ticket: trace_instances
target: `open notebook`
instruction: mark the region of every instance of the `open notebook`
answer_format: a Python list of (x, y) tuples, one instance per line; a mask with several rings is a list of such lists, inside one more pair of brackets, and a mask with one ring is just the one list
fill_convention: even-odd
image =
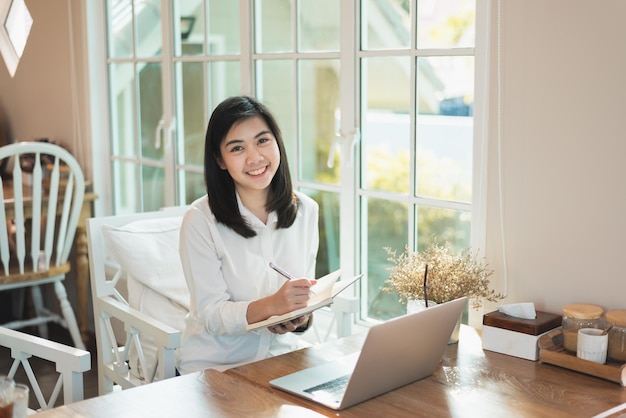
[(318, 366), (305, 369), (270, 381), (271, 386), (300, 396), (337, 410), (343, 409), (397, 388), (404, 385), (431, 375), (438, 367), (452, 332), (466, 304), (467, 298), (463, 297), (449, 302), (433, 306), (427, 309), (390, 320), (370, 328), (361, 351)]
[(341, 270), (337, 270), (318, 279), (316, 284), (310, 287), (311, 295), (307, 306), (281, 315), (271, 317), (265, 320), (250, 324), (246, 327), (247, 331), (266, 327), (285, 322), (314, 311), (322, 307), (332, 304), (334, 297), (340, 293), (357, 280), (363, 276), (361, 275), (355, 276), (350, 279), (337, 281), (341, 274)]

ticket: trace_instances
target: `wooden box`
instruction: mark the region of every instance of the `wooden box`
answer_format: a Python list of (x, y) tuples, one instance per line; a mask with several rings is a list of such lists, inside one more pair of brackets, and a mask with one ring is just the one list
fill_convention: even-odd
[(545, 334), (562, 325), (562, 319), (561, 315), (539, 311), (536, 312), (536, 318), (532, 319), (526, 319), (513, 317), (498, 311), (494, 311), (483, 316), (482, 340), (483, 349), (535, 361), (539, 359), (539, 349), (538, 342), (540, 337)]

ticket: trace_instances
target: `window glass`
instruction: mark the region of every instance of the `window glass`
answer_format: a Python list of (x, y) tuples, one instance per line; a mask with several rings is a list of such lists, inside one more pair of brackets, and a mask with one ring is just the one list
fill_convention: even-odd
[(361, 0), (361, 20), (362, 24), (361, 33), (361, 48), (364, 50), (383, 50), (409, 48), (411, 35), (410, 29), (411, 25), (410, 0)]
[(137, 167), (135, 163), (116, 160), (112, 162), (113, 181), (114, 209), (116, 214), (128, 214), (137, 212), (139, 210), (141, 203), (138, 199), (138, 183)]
[(300, 104), (299, 109), (299, 145), (300, 175), (303, 180), (334, 184), (339, 183), (339, 161), (330, 168), (327, 163), (330, 150), (334, 145), (339, 122), (337, 118), (339, 106), (338, 88), (339, 64), (338, 60), (300, 60), (299, 65), (299, 75), (298, 79)]
[(360, 232), (363, 237), (361, 252), (364, 263), (361, 270), (367, 272), (367, 282), (366, 287), (362, 287), (361, 303), (365, 305), (363, 311), (369, 318), (383, 320), (405, 313), (396, 296), (384, 293), (380, 290), (383, 286), (388, 277), (388, 256), (384, 247), (404, 249), (408, 241), (408, 233), (407, 229), (409, 209), (406, 203), (370, 197), (364, 197), (361, 201), (361, 215), (363, 219)]
[(154, 167), (145, 165), (141, 165), (141, 180), (142, 200), (143, 204), (142, 211), (156, 211), (166, 206), (164, 181), (165, 175), (163, 167)]
[(157, 132), (163, 113), (162, 102), (163, 98), (162, 85), (162, 68), (160, 63), (138, 63), (136, 68), (139, 87), (138, 97), (140, 126), (141, 150), (141, 157), (162, 160), (164, 147), (163, 142), (167, 140), (167, 132)]
[(174, 31), (173, 36), (175, 52), (175, 56), (181, 56), (202, 55), (204, 51), (205, 37), (205, 25), (204, 0), (173, 0), (173, 27)]
[(179, 163), (184, 164), (190, 164), (203, 165), (203, 160), (204, 138), (206, 129), (205, 122), (205, 117), (206, 113), (205, 106), (204, 85), (204, 65), (200, 62), (179, 62), (176, 66), (178, 75), (177, 79), (180, 83), (177, 89), (179, 93), (177, 97), (179, 101), (177, 108), (179, 121), (177, 135), (183, 146), (179, 150)]
[(208, 23), (207, 28), (207, 36), (208, 42), (207, 55), (240, 54), (240, 25), (239, 20), (240, 16), (239, 1), (209, 0), (207, 3)]
[(299, 5), (298, 12), (299, 21), (298, 28), (299, 52), (328, 51), (338, 51), (340, 40), (340, 1), (334, 0), (302, 0), (297, 4)]
[[(460, 250), (470, 245), (471, 213), (468, 211), (422, 206), (418, 206), (416, 216), (418, 237), (417, 235), (418, 250), (425, 250), (428, 245), (434, 241), (436, 241), (442, 244), (446, 242), (450, 244), (452, 248)], [(402, 252), (403, 248), (398, 248), (398, 252)]]
[(473, 129), (473, 118), (466, 118), (447, 116), (419, 116), (417, 120), (416, 135), (416, 175), (417, 195), (453, 201), (471, 202), (471, 195)]
[(239, 1), (207, 0), (174, 0), (174, 34), (175, 56), (217, 55), (238, 54), (240, 50), (239, 7)]
[(207, 193), (206, 190), (203, 172), (193, 172), (180, 170), (178, 180), (179, 186), (179, 190), (181, 190), (181, 194), (180, 201), (182, 205), (190, 204), (199, 197), (203, 196)]
[(340, 236), (339, 197), (338, 193), (328, 192), (318, 190), (303, 188), (301, 191), (314, 199), (319, 204), (319, 246), (316, 265), (315, 277), (320, 277), (330, 272), (340, 268), (339, 256), (340, 240)]
[(135, 33), (135, 49), (137, 57), (155, 57), (161, 55), (163, 47), (161, 13), (161, 0), (134, 0), (133, 5)]
[[(206, 66), (206, 76), (208, 83), (207, 87), (208, 91), (208, 109), (212, 110), (223, 100), (231, 96), (241, 94), (241, 65), (239, 61), (209, 61)], [(207, 117), (207, 121), (211, 111), (206, 113)]]
[(362, 113), (361, 155), (363, 188), (403, 193), (409, 193), (410, 139), (410, 89), (406, 87), (410, 84), (410, 57), (363, 58), (362, 63), (363, 84), (361, 88), (363, 108)]
[(294, 43), (292, 5), (293, 1), (277, 0), (256, 0), (254, 3), (254, 23), (255, 33), (254, 38), (255, 52), (258, 53), (292, 52)]
[(135, 112), (134, 99), (135, 95), (134, 84), (135, 86), (134, 68), (134, 64), (130, 63), (110, 64), (109, 71), (109, 79), (111, 115), (111, 148), (114, 155), (125, 156), (135, 156), (137, 151), (136, 142), (132, 139), (136, 138)]
[(107, 5), (108, 49), (109, 49), (109, 57), (120, 58), (129, 57), (133, 55), (133, 25), (132, 0), (108, 0)]
[(444, 1), (432, 0), (417, 0), (418, 17), (417, 28), (417, 45), (419, 49), (432, 48), (446, 48), (473, 47), (475, 43), (475, 20), (476, 0), (448, 0)]
[(471, 191), (473, 143), (473, 82), (474, 74), (473, 67), (474, 61), (473, 57), (460, 56), (452, 57), (440, 57), (418, 58), (417, 73), (417, 100), (418, 112), (416, 130), (416, 182), (418, 195), (450, 200), (469, 202), (471, 198)]

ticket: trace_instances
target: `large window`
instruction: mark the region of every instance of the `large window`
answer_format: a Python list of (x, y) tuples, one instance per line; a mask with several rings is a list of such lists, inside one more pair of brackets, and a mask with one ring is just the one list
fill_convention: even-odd
[(154, 210), (167, 205), (187, 204), (205, 193), (202, 172), (204, 135), (210, 112), (224, 97), (243, 93), (257, 96), (273, 110), (283, 131), (296, 186), (320, 203), (320, 246), (317, 276), (340, 267), (347, 273), (365, 273), (358, 291), (361, 320), (380, 320), (399, 315), (405, 310), (394, 295), (381, 293), (389, 265), (384, 246), (402, 251), (405, 246), (422, 249), (432, 240), (446, 241), (459, 248), (470, 246), (476, 165), (475, 121), (484, 110), (475, 105), (477, 71), (476, 55), (484, 45), (476, 45), (476, 14), (487, 0), (283, 0), (230, 1), (218, 0), (107, 0), (103, 12), (106, 23), (110, 153), (110, 164), (105, 170), (113, 196), (112, 213)]

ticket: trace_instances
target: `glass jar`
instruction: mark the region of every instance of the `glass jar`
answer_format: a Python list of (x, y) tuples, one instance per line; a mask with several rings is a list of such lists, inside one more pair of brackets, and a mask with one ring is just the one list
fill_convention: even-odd
[(612, 325), (612, 326), (608, 334), (608, 356), (611, 360), (624, 363), (626, 360), (626, 310), (611, 310), (606, 313), (606, 321)]
[(605, 322), (603, 318), (604, 310), (599, 306), (587, 304), (571, 304), (563, 307), (562, 334), (563, 332), (563, 345), (566, 350), (576, 353), (577, 347), (578, 330), (582, 328), (604, 328)]

